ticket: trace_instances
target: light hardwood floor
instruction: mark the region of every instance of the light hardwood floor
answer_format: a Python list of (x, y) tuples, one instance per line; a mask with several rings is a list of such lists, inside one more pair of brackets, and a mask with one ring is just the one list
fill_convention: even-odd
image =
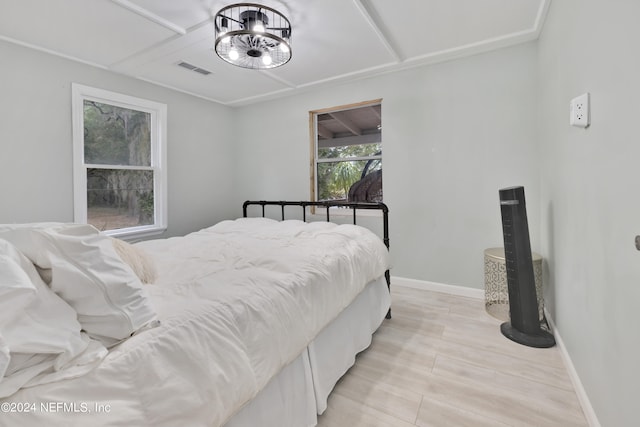
[(392, 319), (386, 320), (374, 335), (372, 345), (357, 357), (356, 363), (338, 383), (330, 397), (327, 410), (319, 419), (318, 426), (327, 427), (484, 426), (588, 426), (557, 347), (546, 349), (531, 348), (514, 343), (502, 336), (499, 330), (500, 321), (485, 313), (483, 300), (397, 286), (392, 286)]

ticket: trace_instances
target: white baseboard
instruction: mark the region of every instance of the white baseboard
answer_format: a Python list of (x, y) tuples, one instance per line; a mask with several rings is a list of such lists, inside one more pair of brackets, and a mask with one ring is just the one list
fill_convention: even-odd
[(552, 318), (545, 308), (545, 315), (554, 336), (562, 358), (571, 380), (578, 398), (580, 404), (582, 408), (586, 419), (590, 427), (602, 427), (593, 408), (586, 392), (575, 368), (559, 332)]
[[(562, 358), (587, 421), (590, 427), (602, 427), (598, 419), (571, 359), (566, 348), (559, 332), (556, 327), (552, 318), (545, 308), (545, 315), (551, 329), (552, 330)], [(459, 286), (399, 277), (392, 276), (391, 281), (392, 286), (398, 286), (417, 289), (426, 290), (480, 299), (484, 299), (484, 290)]]
[(454, 285), (450, 285), (427, 281), (391, 276), (391, 286), (399, 286), (423, 290), (427, 290), (461, 296), (480, 299), (484, 298), (484, 290)]

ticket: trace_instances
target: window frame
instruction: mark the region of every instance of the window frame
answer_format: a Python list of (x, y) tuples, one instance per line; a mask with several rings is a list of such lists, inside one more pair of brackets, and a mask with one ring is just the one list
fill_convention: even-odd
[[(72, 83), (72, 119), (74, 222), (81, 223), (87, 223), (87, 170), (96, 167), (102, 168), (130, 170), (153, 170), (154, 214), (154, 224), (108, 230), (104, 230), (104, 234), (128, 240), (152, 236), (163, 233), (167, 228), (167, 214), (168, 210), (167, 201), (167, 105), (161, 103), (93, 87)], [(84, 154), (84, 100), (93, 101), (128, 109), (149, 113), (151, 118), (150, 135), (151, 151), (150, 166), (129, 166), (102, 164), (97, 165), (85, 163)]]
[[(318, 143), (317, 116), (322, 114), (360, 108), (375, 105), (382, 105), (382, 98), (377, 99), (322, 109), (309, 111), (310, 145), (310, 200), (314, 201), (318, 201), (318, 192), (317, 171), (318, 163), (329, 162), (335, 162), (335, 159), (318, 159)], [(382, 155), (347, 158), (338, 161), (366, 160), (377, 159), (382, 160)], [(312, 214), (316, 210), (312, 208)], [(374, 212), (375, 216), (380, 212)]]

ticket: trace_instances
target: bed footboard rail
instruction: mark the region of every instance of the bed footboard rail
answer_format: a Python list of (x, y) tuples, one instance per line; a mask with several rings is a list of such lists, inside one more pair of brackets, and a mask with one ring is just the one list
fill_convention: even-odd
[[(285, 206), (299, 206), (302, 210), (302, 220), (307, 223), (307, 207), (321, 207), (326, 209), (326, 221), (331, 222), (331, 213), (330, 208), (335, 207), (352, 209), (352, 220), (354, 225), (357, 225), (357, 210), (378, 210), (382, 212), (383, 228), (383, 241), (388, 250), (389, 248), (389, 222), (388, 218), (389, 210), (386, 204), (379, 202), (356, 202), (334, 201), (268, 201), (264, 200), (254, 201), (248, 200), (243, 203), (243, 217), (248, 217), (248, 206), (257, 205), (261, 206), (261, 211), (262, 217), (265, 217), (265, 206), (280, 206), (281, 210), (281, 219), (285, 221)], [(390, 292), (390, 273), (388, 269), (385, 273), (385, 278)], [(386, 317), (391, 319), (391, 310), (389, 310)]]

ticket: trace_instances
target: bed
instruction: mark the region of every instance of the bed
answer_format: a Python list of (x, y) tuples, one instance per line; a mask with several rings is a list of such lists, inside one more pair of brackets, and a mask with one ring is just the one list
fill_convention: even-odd
[[(0, 393), (0, 426), (62, 425), (67, 426), (135, 425), (140, 426), (313, 426), (326, 407), (327, 398), (336, 382), (355, 361), (355, 355), (370, 344), (372, 334), (390, 313), (387, 206), (380, 203), (338, 203), (340, 208), (353, 210), (353, 224), (336, 225), (328, 220), (335, 203), (246, 201), (241, 219), (225, 221), (183, 237), (145, 241), (120, 250), (111, 239), (86, 225), (50, 223), (0, 226), (0, 258), (4, 278), (0, 292)], [(382, 211), (383, 237), (355, 224), (358, 210)], [(326, 210), (326, 222), (306, 222), (308, 209)], [(302, 219), (285, 220), (285, 207), (301, 206)], [(281, 220), (267, 218), (264, 211), (273, 205), (280, 207)], [(261, 217), (247, 217), (252, 205), (259, 206)]]

